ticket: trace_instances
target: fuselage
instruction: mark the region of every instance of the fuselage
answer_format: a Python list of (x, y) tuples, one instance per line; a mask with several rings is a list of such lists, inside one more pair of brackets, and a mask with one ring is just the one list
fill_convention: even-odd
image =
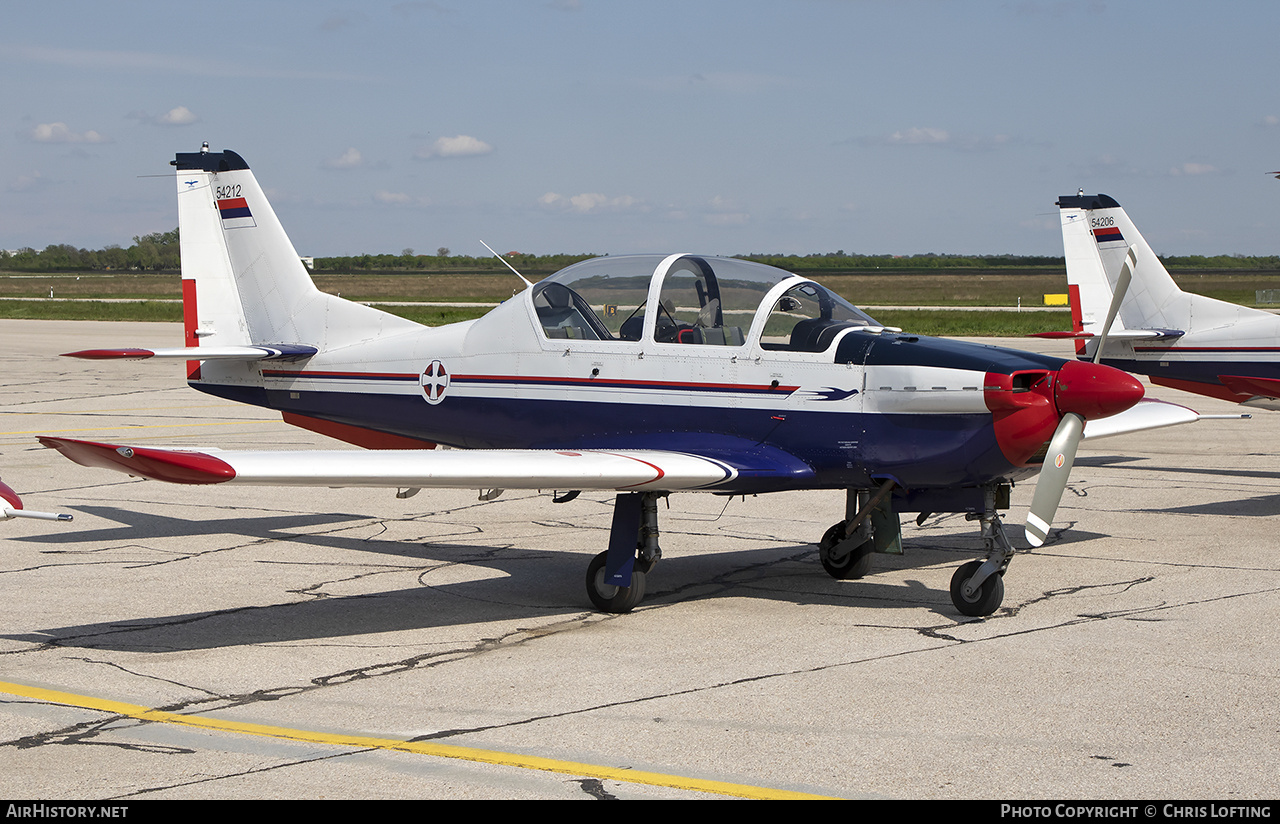
[[(672, 256), (665, 258), (602, 258), (572, 267), (511, 298), (479, 320), (412, 331), (320, 353), (303, 364), (206, 364), (195, 388), (284, 412), (464, 448), (657, 449), (692, 451), (743, 468), (727, 491), (871, 486), (880, 478), (893, 478), (902, 488), (975, 486), (1035, 473), (1037, 457), (1060, 419), (1053, 405), (1053, 379), (1063, 359), (976, 344), (904, 334), (882, 327), (817, 284), (783, 271), (731, 259)], [(770, 465), (770, 480), (757, 480), (749, 469)]]
[[(1149, 376), (1153, 383), (1208, 396), (1264, 408), (1280, 408), (1274, 398), (1280, 391), (1280, 317), (1251, 309), (1251, 314), (1211, 328), (1191, 330), (1174, 341), (1126, 341), (1108, 346), (1101, 362), (1126, 371)], [(1211, 299), (1190, 295), (1196, 305), (1207, 305)], [(1229, 307), (1238, 311), (1243, 307)]]

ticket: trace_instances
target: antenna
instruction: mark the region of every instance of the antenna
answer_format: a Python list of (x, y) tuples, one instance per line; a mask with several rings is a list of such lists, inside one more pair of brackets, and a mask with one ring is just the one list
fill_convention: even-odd
[(482, 240), (480, 241), (488, 250), (514, 273), (519, 277), (526, 287), (531, 287), (533, 284), (529, 281), (504, 258), (490, 247), (489, 245)]

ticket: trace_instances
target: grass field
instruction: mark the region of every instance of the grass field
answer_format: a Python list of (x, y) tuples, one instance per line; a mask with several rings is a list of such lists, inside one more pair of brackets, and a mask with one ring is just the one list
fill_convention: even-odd
[[(851, 272), (824, 274), (816, 278), (856, 305), (916, 306), (922, 309), (872, 312), (880, 322), (920, 334), (958, 336), (1019, 335), (1070, 328), (1068, 312), (998, 312), (946, 311), (949, 306), (1042, 306), (1044, 295), (1066, 292), (1065, 272), (1051, 269), (986, 270), (940, 273), (935, 271)], [(15, 318), (145, 321), (181, 321), (181, 306), (175, 302), (182, 293), (178, 274), (109, 273), (36, 275), (0, 271), (0, 317)], [(510, 298), (522, 284), (511, 274), (390, 274), (319, 275), (314, 278), (319, 289), (355, 301), (377, 304), (385, 301), (496, 302)], [(1280, 289), (1280, 272), (1211, 272), (1175, 273), (1174, 278), (1185, 290), (1251, 306), (1257, 289)], [(472, 307), (382, 306), (385, 310), (430, 326), (478, 317), (486, 310)], [(28, 300), (53, 296), (61, 301)], [(132, 301), (106, 304), (101, 299)]]

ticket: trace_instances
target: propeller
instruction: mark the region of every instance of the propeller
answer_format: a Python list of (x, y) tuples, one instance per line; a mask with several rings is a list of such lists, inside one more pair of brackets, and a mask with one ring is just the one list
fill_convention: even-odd
[(1026, 519), (1024, 532), (1027, 540), (1034, 548), (1045, 542), (1070, 475), (1087, 420), (1116, 414), (1136, 404), (1145, 394), (1141, 383), (1126, 373), (1099, 363), (1109, 332), (1129, 287), (1136, 264), (1136, 255), (1131, 247), (1122, 266), (1092, 362), (1069, 361), (1058, 371), (1053, 399), (1062, 418), (1051, 439)]
[(1133, 271), (1136, 266), (1136, 254), (1131, 246), (1118, 276), (1117, 282), (1100, 337), (1092, 360), (1095, 364), (1099, 362), (1114, 320), (1125, 297), (1131, 281)]
[(1026, 540), (1034, 547), (1043, 546), (1070, 475), (1079, 443), (1082, 438), (1085, 420), (1080, 415), (1069, 413), (1063, 416), (1051, 440), (1048, 454), (1039, 475), (1031, 507), (1027, 514), (1024, 529)]

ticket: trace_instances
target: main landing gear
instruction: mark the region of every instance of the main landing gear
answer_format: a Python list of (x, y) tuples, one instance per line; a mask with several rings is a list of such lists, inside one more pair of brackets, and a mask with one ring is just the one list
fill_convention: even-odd
[[(890, 495), (894, 482), (888, 479), (874, 492), (851, 489), (847, 491), (846, 519), (828, 529), (819, 544), (819, 559), (830, 577), (843, 580), (861, 578), (871, 572), (873, 552), (902, 553), (898, 517), (890, 508)], [(954, 606), (962, 615), (980, 617), (993, 614), (1002, 603), (1004, 592), (1003, 576), (1014, 553), (997, 512), (997, 495), (1007, 495), (1007, 487), (996, 486), (983, 487), (982, 512), (965, 515), (967, 519), (981, 521), (983, 538), (987, 553), (987, 559), (970, 561), (957, 568), (950, 583), (950, 593)]]
[(897, 518), (889, 506), (889, 497), (895, 482), (887, 479), (874, 494), (865, 490), (847, 490), (846, 507), (846, 519), (828, 529), (819, 543), (819, 557), (823, 567), (830, 576), (839, 580), (860, 579), (871, 572), (873, 552), (901, 553), (900, 529)]
[(657, 499), (666, 493), (642, 493), (623, 493), (616, 496), (609, 549), (594, 557), (587, 569), (586, 586), (589, 598), (597, 609), (610, 613), (628, 613), (639, 604), (644, 595), (646, 575), (662, 556), (658, 543)]

